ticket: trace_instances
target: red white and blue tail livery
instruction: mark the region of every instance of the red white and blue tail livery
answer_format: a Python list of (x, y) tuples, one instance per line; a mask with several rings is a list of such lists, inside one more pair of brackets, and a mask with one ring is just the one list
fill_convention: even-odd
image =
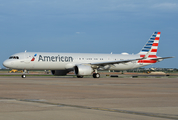
[[(148, 56), (148, 58), (157, 58), (157, 56), (156, 56), (158, 48), (160, 36), (161, 32), (154, 32), (148, 41), (142, 49), (139, 54), (140, 54), (140, 57), (144, 57), (150, 50), (150, 52)], [(156, 60), (139, 60), (138, 63), (155, 63), (158, 61)]]
[[(10, 68), (17, 69), (32, 70), (30, 69), (36, 70), (34, 69), (41, 70), (51, 70), (52, 74), (60, 76), (61, 75), (66, 75), (68, 72), (73, 71), (75, 72), (76, 76), (80, 78), (86, 75), (91, 75), (92, 73), (94, 78), (99, 78), (100, 76), (101, 75), (97, 72), (100, 70), (125, 70), (137, 68), (152, 64), (158, 62), (162, 61), (164, 59), (171, 58), (173, 57), (159, 57), (158, 58), (157, 53), (160, 37), (161, 32), (154, 32), (148, 41), (144, 46), (141, 51), (137, 54), (129, 54), (125, 53), (119, 54), (100, 54), (78, 53), (66, 53), (34, 52), (27, 52), (17, 53), (9, 57), (9, 59), (5, 60), (3, 63), (4, 66)], [(25, 78), (25, 74), (21, 76)], [(32, 58), (30, 57), (33, 56)], [(31, 58), (30, 60), (28, 59)]]
[(140, 53), (139, 52), (140, 56), (140, 57), (144, 57), (146, 53), (148, 53), (150, 50), (151, 48), (151, 51), (148, 57), (149, 58), (157, 58), (157, 56), (156, 56), (159, 43), (160, 36), (161, 32), (154, 32), (146, 44), (142, 49)]

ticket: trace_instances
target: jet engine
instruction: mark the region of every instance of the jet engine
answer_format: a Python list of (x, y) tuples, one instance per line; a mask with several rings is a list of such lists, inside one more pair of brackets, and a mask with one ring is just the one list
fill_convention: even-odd
[(91, 75), (93, 71), (94, 70), (90, 67), (92, 66), (84, 65), (77, 65), (74, 67), (75, 73), (76, 75), (80, 76), (87, 75)]
[(51, 73), (55, 76), (61, 76), (65, 75), (70, 71), (66, 70), (51, 70)]

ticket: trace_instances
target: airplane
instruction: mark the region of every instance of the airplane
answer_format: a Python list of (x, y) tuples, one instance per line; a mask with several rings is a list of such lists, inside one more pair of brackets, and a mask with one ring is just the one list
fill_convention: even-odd
[[(169, 58), (174, 58), (172, 57), (159, 57), (156, 55), (157, 53), (158, 46), (161, 32), (154, 32), (151, 36), (147, 43), (144, 46), (138, 54), (130, 54), (126, 53), (118, 54), (102, 54), (80, 53), (61, 53), (39, 52), (23, 52), (12, 55), (8, 59), (3, 62), (3, 65), (8, 68), (17, 69), (23, 69), (24, 71), (29, 70), (51, 70), (52, 75), (60, 76), (67, 75), (70, 71), (74, 71), (76, 76), (79, 78), (83, 78), (83, 76), (89, 75), (93, 74), (93, 78), (100, 78), (100, 74), (97, 72), (100, 70), (120, 70), (118, 71), (132, 69), (141, 67), (153, 64)], [(25, 78), (26, 76), (25, 72), (22, 74), (22, 78)]]

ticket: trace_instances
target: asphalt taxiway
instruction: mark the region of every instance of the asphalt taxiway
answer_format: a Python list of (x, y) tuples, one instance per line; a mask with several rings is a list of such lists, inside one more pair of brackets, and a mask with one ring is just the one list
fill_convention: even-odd
[(0, 120), (32, 120), (47, 120), (51, 119), (56, 120), (60, 119), (65, 120), (70, 120), (68, 119), (76, 120), (80, 119), (91, 120), (107, 120), (109, 119), (116, 120), (120, 119), (125, 120), (135, 119), (136, 120), (148, 120), (153, 119), (155, 120), (178, 119), (178, 78), (101, 78), (97, 79), (89, 78), (56, 77), (46, 76), (48, 77), (29, 76), (24, 79), (19, 76), (0, 76)]

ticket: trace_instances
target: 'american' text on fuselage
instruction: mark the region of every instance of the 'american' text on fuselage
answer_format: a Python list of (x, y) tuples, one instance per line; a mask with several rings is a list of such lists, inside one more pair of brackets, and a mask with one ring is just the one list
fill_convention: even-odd
[(73, 57), (69, 56), (59, 56), (61, 55), (55, 56), (45, 56), (39, 55), (39, 57), (38, 61), (47, 61), (51, 62), (49, 61), (54, 62), (73, 62)]

